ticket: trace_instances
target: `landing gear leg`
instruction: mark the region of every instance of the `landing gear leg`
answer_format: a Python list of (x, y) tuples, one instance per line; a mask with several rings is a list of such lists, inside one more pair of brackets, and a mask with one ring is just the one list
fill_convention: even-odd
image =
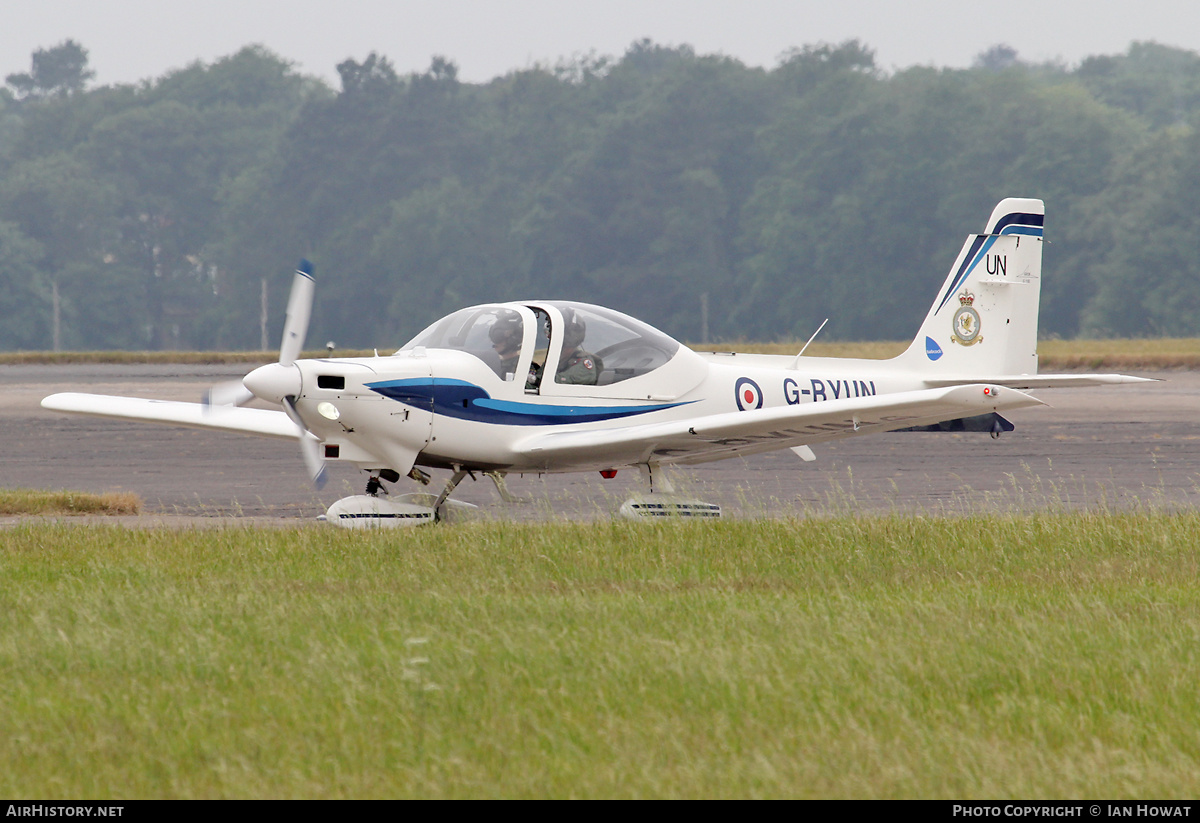
[(442, 511), (442, 507), (449, 496), (457, 486), (469, 473), (467, 470), (456, 467), (452, 476), (443, 490), (434, 503), (435, 519), (439, 521), (443, 520)]
[(505, 473), (497, 471), (494, 471), (485, 473), (493, 482), (502, 500), (509, 504), (530, 502), (526, 499), (512, 494), (507, 486), (505, 478)]
[(675, 494), (675, 490), (664, 470), (657, 464), (644, 463), (646, 464), (639, 464), (639, 468), (642, 474), (649, 483), (651, 493)]

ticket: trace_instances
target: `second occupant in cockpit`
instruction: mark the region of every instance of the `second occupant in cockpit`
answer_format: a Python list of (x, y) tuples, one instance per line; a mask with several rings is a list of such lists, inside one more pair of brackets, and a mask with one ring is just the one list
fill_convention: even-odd
[(564, 336), (560, 359), (555, 379), (559, 384), (595, 385), (604, 366), (599, 358), (583, 349), (582, 345), (586, 332), (586, 323), (569, 308), (562, 311), (564, 326)]

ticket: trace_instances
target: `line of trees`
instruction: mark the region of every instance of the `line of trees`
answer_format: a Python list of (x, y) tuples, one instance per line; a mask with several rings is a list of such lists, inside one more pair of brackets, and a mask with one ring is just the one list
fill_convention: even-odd
[(829, 339), (901, 339), (912, 335), (967, 232), (978, 231), (998, 198), (1040, 196), (1048, 210), (1041, 330), (1061, 336), (1200, 336), (1200, 267), (1196, 246), (1200, 217), (1200, 54), (1149, 43), (1134, 43), (1124, 55), (1090, 57), (1077, 67), (1024, 63), (1007, 47), (993, 48), (967, 70), (920, 68), (884, 73), (860, 42), (798, 47), (770, 71), (643, 40), (618, 58), (589, 58), (514, 72), (483, 84), (462, 83), (452, 61), (436, 57), (427, 71), (401, 77), (383, 55), (339, 64), (336, 90), (257, 46), (141, 84), (92, 88), (86, 49), (71, 41), (33, 54), (29, 73), (10, 75), (0, 96), (0, 349), (142, 349), (260, 348), (263, 294), (275, 346), (292, 267), (304, 255), (319, 267), (312, 338), (387, 351), (445, 312), (470, 303), (531, 297), (579, 299), (628, 311), (683, 339), (701, 339), (704, 305), (716, 340), (806, 338), (827, 316)]

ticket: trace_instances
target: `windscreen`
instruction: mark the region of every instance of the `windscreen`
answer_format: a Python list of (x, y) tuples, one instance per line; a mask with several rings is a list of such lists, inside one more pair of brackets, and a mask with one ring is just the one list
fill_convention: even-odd
[(480, 358), (502, 378), (509, 378), (519, 353), (523, 334), (523, 321), (519, 312), (503, 306), (478, 306), (461, 310), (441, 319), (420, 333), (398, 351), (406, 351), (421, 347), (432, 349), (448, 349), (466, 352)]

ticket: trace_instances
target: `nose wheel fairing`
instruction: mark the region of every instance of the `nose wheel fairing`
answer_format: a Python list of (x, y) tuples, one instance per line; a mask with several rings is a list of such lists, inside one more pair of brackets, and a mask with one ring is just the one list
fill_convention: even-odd
[(394, 528), (422, 525), (438, 522), (451, 522), (470, 517), (479, 508), (473, 504), (448, 499), (450, 494), (470, 472), (460, 469), (454, 473), (441, 493), (436, 496), (430, 493), (408, 493), (389, 498), (380, 480), (392, 482), (399, 479), (395, 472), (385, 471), (371, 476), (367, 486), (367, 493), (343, 498), (335, 502), (320, 519), (338, 526), (351, 529)]

